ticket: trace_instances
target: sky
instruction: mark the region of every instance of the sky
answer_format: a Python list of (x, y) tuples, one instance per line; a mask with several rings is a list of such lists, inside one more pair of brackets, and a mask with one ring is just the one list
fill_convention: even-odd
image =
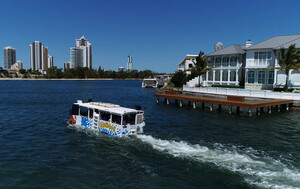
[[(299, 11), (300, 1), (283, 0), (212, 0), (208, 1), (196, 0), (53, 0), (49, 1), (43, 0), (11, 0), (1, 1), (0, 10), (0, 47), (13, 46), (16, 50), (17, 60), (22, 60), (25, 69), (30, 69), (30, 44), (35, 41), (39, 41), (48, 47), (48, 53), (54, 56), (54, 65), (63, 69), (63, 63), (70, 61), (70, 48), (75, 46), (75, 40), (83, 36), (92, 44), (93, 68), (96, 69), (100, 66), (106, 70), (116, 70), (120, 67), (126, 67), (128, 54), (133, 56), (133, 68), (139, 70), (149, 69), (156, 72), (172, 73), (176, 70), (177, 64), (181, 62), (186, 54), (198, 54), (201, 50), (207, 54), (213, 51), (214, 44), (220, 41), (226, 46), (233, 44), (244, 44), (249, 39), (256, 43), (278, 35), (300, 34), (300, 16)], [(4, 66), (3, 49), (0, 55), (0, 67)]]

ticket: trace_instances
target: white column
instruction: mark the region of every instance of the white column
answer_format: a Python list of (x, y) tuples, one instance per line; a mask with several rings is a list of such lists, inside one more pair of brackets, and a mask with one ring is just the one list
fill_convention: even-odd
[(228, 78), (227, 82), (229, 85), (230, 79), (230, 69), (228, 69)]
[(276, 86), (277, 80), (277, 74), (278, 70), (276, 69), (274, 69), (274, 79), (273, 88), (275, 84)]
[(220, 70), (220, 83), (222, 83), (222, 76), (223, 70)]
[[(219, 67), (222, 67), (223, 61), (223, 56), (219, 57), (221, 58), (220, 62), (222, 62), (220, 64), (222, 65)], [(221, 81), (221, 80), (220, 79), (220, 81)]]
[(215, 70), (213, 70), (213, 85), (215, 82)]
[(231, 61), (230, 60), (231, 56), (228, 56), (228, 67), (230, 67), (230, 63)]
[(238, 85), (238, 69), (236, 69), (236, 85)]
[(206, 71), (206, 81), (208, 81), (208, 77), (209, 71)]
[(289, 74), (288, 81), (288, 86), (289, 88), (292, 81), (291, 79), (292, 77), (292, 71), (294, 70), (290, 70), (288, 74)]

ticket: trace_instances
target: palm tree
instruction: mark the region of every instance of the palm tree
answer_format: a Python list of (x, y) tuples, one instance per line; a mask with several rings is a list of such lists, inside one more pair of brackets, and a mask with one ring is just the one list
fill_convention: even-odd
[(200, 86), (200, 79), (201, 75), (207, 73), (205, 72), (214, 68), (209, 68), (207, 65), (207, 58), (204, 54), (204, 52), (200, 51), (197, 57), (196, 56), (196, 61), (193, 60), (193, 62), (195, 65), (195, 67), (193, 67), (192, 72), (196, 74), (198, 77), (199, 75), (199, 88)]
[[(289, 75), (289, 71), (292, 69), (299, 69), (300, 67), (299, 61), (300, 59), (300, 51), (295, 48), (295, 44), (293, 44), (289, 46), (287, 50), (286, 50), (283, 48), (280, 49), (279, 61), (280, 69), (284, 70), (286, 75), (286, 82), (284, 88), (285, 91), (288, 87)], [(275, 69), (274, 67), (273, 69)]]

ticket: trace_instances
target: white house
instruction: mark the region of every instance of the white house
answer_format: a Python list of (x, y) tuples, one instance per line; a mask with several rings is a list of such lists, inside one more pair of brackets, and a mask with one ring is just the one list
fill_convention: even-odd
[[(245, 70), (246, 74), (245, 83), (245, 89), (272, 89), (278, 87), (284, 87), (286, 80), (286, 75), (283, 70), (275, 69), (267, 69), (275, 67), (280, 68), (279, 63), (278, 65), (279, 49), (282, 48), (287, 49), (290, 45), (295, 44), (296, 48), (300, 49), (300, 35), (286, 35), (282, 36), (277, 36), (266, 40), (256, 44), (246, 49), (246, 61)], [(291, 70), (289, 74), (289, 78), (288, 87), (300, 87), (300, 72), (295, 70)]]
[(188, 75), (191, 74), (191, 69), (195, 66), (196, 58), (199, 55), (195, 55), (187, 54), (183, 60), (178, 64), (179, 68), (177, 68), (177, 72), (180, 71), (184, 72)]
[(244, 82), (244, 73), (246, 48), (252, 45), (252, 41), (247, 41), (245, 45), (232, 45), (222, 48), (211, 53), (207, 55), (208, 63), (208, 67), (214, 68), (207, 72), (203, 84), (204, 86), (221, 85), (231, 85), (238, 86), (240, 82)]

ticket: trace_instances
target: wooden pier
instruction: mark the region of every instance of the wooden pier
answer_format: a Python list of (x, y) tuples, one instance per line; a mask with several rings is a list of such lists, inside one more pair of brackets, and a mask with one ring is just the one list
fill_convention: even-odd
[(228, 107), (228, 111), (231, 115), (232, 111), (232, 107), (236, 107), (236, 112), (238, 113), (240, 112), (240, 108), (248, 108), (249, 117), (253, 115), (252, 114), (253, 109), (256, 110), (257, 115), (260, 115), (261, 112), (263, 112), (264, 108), (267, 108), (267, 112), (270, 113), (275, 109), (278, 111), (285, 108), (287, 111), (293, 102), (293, 100), (277, 99), (261, 99), (250, 101), (245, 101), (244, 97), (232, 96), (227, 96), (227, 98), (218, 98), (208, 97), (194, 96), (178, 94), (176, 92), (172, 91), (165, 91), (164, 93), (158, 94), (153, 94), (155, 95), (153, 96), (157, 98), (157, 103), (159, 103), (159, 98), (164, 98), (166, 103), (169, 104), (169, 99), (174, 99), (176, 103), (177, 102), (179, 101), (180, 107), (182, 107), (182, 102), (187, 101), (190, 105), (191, 101), (193, 104), (193, 108), (196, 108), (196, 103), (202, 103), (202, 108), (204, 108), (206, 103), (207, 104), (208, 104), (211, 111), (213, 110), (213, 105), (217, 105), (219, 110), (221, 110), (221, 106), (226, 106)]

